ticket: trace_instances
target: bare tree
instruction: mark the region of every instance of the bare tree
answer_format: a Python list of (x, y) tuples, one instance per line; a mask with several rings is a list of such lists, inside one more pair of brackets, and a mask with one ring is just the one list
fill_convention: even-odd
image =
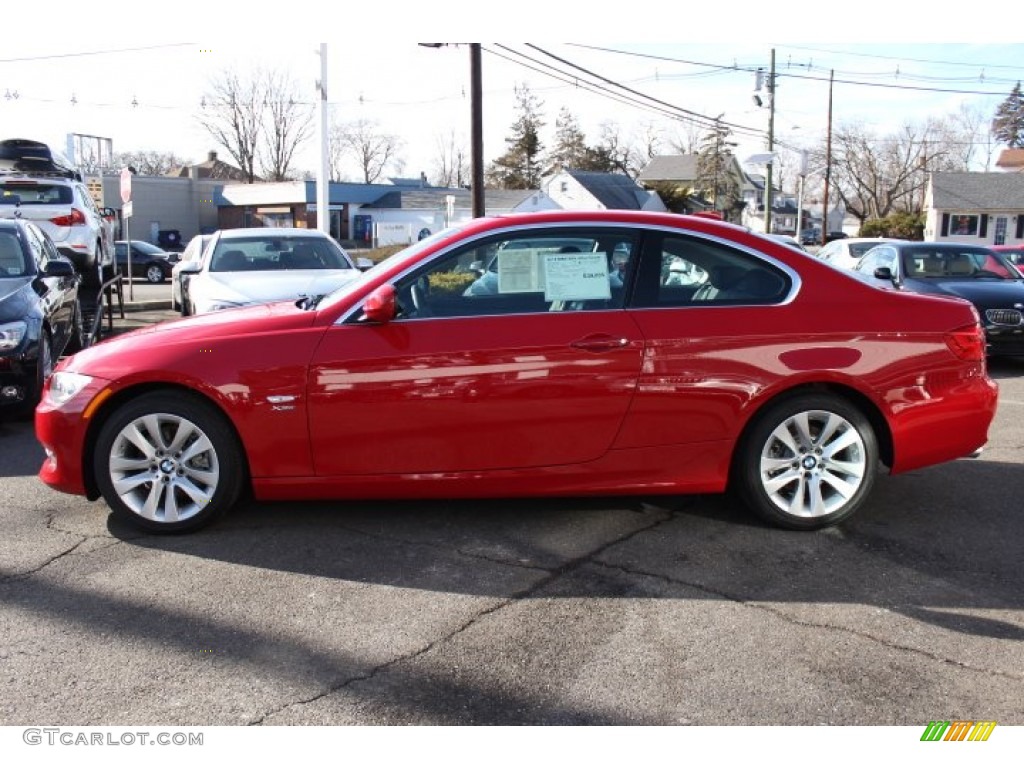
[(296, 100), (297, 87), (293, 79), (283, 73), (267, 71), (263, 75), (263, 86), (266, 112), (263, 124), (263, 139), (260, 154), (261, 169), (265, 178), (274, 181), (284, 181), (290, 178), (291, 165), (295, 150), (311, 137), (313, 126), (313, 110), (311, 104), (304, 104)]
[(113, 168), (120, 168), (131, 167), (136, 174), (157, 176), (163, 175), (176, 168), (186, 165), (187, 161), (177, 156), (173, 152), (153, 150), (136, 150), (127, 152), (115, 153), (113, 160)]
[(345, 159), (350, 158), (358, 165), (364, 183), (375, 183), (389, 167), (400, 173), (404, 164), (396, 157), (401, 147), (401, 142), (396, 136), (382, 133), (376, 121), (360, 119), (352, 122), (332, 124), (329, 133), (329, 153), (332, 178), (341, 179), (341, 167)]
[[(893, 213), (917, 213), (923, 209), (929, 174), (936, 171), (966, 171), (972, 161), (974, 134), (978, 125), (966, 114), (930, 119), (920, 124), (907, 124), (894, 134), (879, 137), (857, 124), (842, 125), (834, 132), (831, 168), (835, 191), (849, 212), (861, 220), (885, 218)], [(813, 165), (825, 165), (824, 151), (820, 148), (814, 154)]]
[(435, 165), (433, 170), (434, 182), (437, 186), (462, 188), (468, 185), (470, 180), (471, 164), (469, 153), (462, 139), (456, 137), (455, 131), (451, 130), (447, 136), (438, 135), (436, 141)]
[(679, 122), (676, 134), (668, 142), (670, 149), (677, 154), (696, 154), (700, 148), (706, 128), (693, 121)]
[(203, 96), (203, 105), (197, 120), (219, 145), (225, 148), (245, 175), (249, 184), (256, 180), (256, 161), (261, 132), (265, 101), (265, 83), (262, 74), (257, 71), (245, 77), (234, 71), (225, 71), (211, 82), (209, 92)]

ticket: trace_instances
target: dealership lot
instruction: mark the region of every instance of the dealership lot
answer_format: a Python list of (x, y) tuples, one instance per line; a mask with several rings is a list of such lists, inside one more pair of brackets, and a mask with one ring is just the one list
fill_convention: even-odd
[(0, 541), (0, 724), (123, 725), (361, 724), (924, 724), (935, 719), (980, 719), (1023, 725), (1021, 644), (1024, 639), (1024, 577), (1021, 570), (1024, 420), (1024, 362), (995, 362), (991, 370), (1001, 387), (999, 412), (984, 456), (880, 480), (869, 505), (847, 527), (799, 534), (765, 527), (726, 497), (617, 498), (472, 502), (250, 503), (207, 530), (185, 537), (152, 537), (110, 522), (105, 505), (52, 492), (35, 478), (43, 455), (27, 422), (0, 422), (0, 493), (5, 534)]

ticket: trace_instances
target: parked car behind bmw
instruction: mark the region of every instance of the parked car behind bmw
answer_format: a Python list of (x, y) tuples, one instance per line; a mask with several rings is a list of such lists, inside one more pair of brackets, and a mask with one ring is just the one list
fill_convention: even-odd
[(905, 242), (901, 241), (877, 246), (866, 253), (855, 271), (878, 283), (920, 293), (953, 296), (969, 301), (975, 306), (985, 329), (988, 353), (994, 355), (1024, 355), (1024, 279), (1017, 270), (989, 247), (953, 242)]
[(16, 410), (20, 415), (30, 414), (40, 398), (45, 380), (52, 372), (54, 363), (61, 354), (80, 349), (83, 343), (82, 311), (78, 296), (79, 279), (71, 262), (59, 253), (47, 235), (32, 223), (22, 220), (0, 220), (0, 408)]
[(360, 275), (360, 271), (348, 255), (332, 238), (321, 231), (297, 228), (244, 228), (217, 231), (199, 259), (183, 263), (178, 274), (188, 278), (187, 297), (183, 297), (184, 314), (197, 314), (254, 304), (324, 295)]

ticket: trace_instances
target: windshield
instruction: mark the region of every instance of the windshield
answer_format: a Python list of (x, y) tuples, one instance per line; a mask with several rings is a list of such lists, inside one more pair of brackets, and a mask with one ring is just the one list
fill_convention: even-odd
[(902, 262), (905, 277), (917, 279), (974, 279), (978, 278), (1007, 280), (1020, 278), (1019, 273), (1000, 256), (991, 251), (980, 249), (939, 249), (923, 247), (903, 249)]
[(339, 246), (329, 237), (256, 235), (245, 237), (222, 238), (218, 240), (211, 258), (210, 272), (354, 269), (353, 265)]
[(164, 250), (150, 243), (143, 241), (132, 241), (132, 247), (133, 251), (138, 251), (142, 253), (157, 255), (155, 254), (165, 254)]

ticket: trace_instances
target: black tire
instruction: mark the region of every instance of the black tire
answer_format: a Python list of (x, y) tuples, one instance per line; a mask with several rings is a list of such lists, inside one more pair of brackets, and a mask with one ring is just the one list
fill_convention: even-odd
[(164, 272), (162, 268), (159, 264), (151, 264), (146, 267), (145, 276), (148, 283), (155, 284), (163, 283), (165, 278)]
[(46, 379), (52, 372), (54, 366), (52, 352), (52, 344), (49, 333), (44, 327), (40, 332), (36, 364), (33, 378), (26, 388), (24, 400), (19, 404), (11, 407), (16, 418), (25, 419), (33, 418), (36, 407), (40, 400)]
[(803, 394), (769, 405), (748, 427), (738, 449), (732, 475), (732, 487), (754, 513), (774, 525), (793, 530), (814, 530), (838, 524), (854, 514), (870, 493), (878, 471), (879, 451), (876, 435), (864, 414), (847, 400), (828, 394)]
[(119, 407), (103, 424), (95, 445), (93, 468), (100, 491), (116, 518), (147, 531), (159, 533), (178, 533), (196, 530), (209, 524), (233, 507), (242, 492), (246, 474), (243, 452), (234, 432), (224, 416), (213, 406), (196, 397), (175, 392), (164, 391), (144, 394)]
[(80, 297), (76, 298), (73, 309), (73, 317), (68, 340), (62, 354), (72, 354), (85, 348), (86, 334), (83, 324), (83, 317)]

